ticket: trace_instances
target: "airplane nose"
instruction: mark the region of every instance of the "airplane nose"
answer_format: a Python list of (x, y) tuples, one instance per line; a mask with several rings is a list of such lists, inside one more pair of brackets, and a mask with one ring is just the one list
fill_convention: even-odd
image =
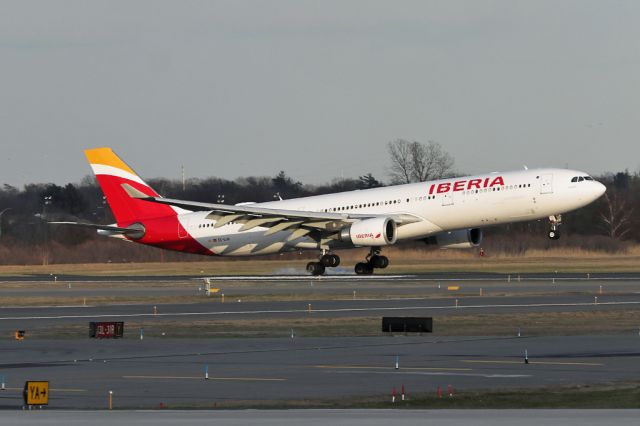
[(599, 182), (595, 182), (595, 186), (594, 191), (595, 198), (598, 198), (603, 195), (606, 191), (606, 186)]

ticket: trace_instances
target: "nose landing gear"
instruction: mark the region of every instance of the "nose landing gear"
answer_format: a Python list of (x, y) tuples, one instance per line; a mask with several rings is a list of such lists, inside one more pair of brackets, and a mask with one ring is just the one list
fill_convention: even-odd
[(366, 258), (366, 262), (360, 262), (355, 265), (355, 273), (358, 275), (367, 275), (372, 274), (375, 268), (382, 269), (386, 268), (389, 264), (389, 259), (385, 256), (380, 255), (381, 249), (379, 248), (371, 248), (370, 252)]
[(558, 240), (560, 237), (560, 233), (559, 229), (558, 229), (561, 224), (561, 215), (557, 215), (555, 216), (549, 216), (550, 228), (548, 232), (548, 238), (554, 240)]

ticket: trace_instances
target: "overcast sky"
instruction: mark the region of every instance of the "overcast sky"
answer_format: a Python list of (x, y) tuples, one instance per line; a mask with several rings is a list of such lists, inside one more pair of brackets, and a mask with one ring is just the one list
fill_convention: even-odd
[(143, 177), (179, 178), (183, 163), (188, 177), (274, 175), (281, 170), (306, 183), (322, 183), (339, 176), (354, 177), (369, 172), (387, 181), (386, 142), (398, 138), (438, 142), (455, 157), (457, 170), (470, 173), (543, 166), (571, 167), (593, 173), (640, 168), (640, 1), (476, 1), (187, 1), (18, 1), (0, 2), (0, 182), (19, 186), (33, 182), (79, 182), (89, 171), (82, 152), (86, 147), (111, 146)]

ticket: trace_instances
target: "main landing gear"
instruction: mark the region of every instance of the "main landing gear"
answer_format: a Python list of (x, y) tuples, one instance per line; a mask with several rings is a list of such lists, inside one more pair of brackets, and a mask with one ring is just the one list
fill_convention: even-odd
[(554, 240), (558, 240), (560, 237), (560, 233), (559, 229), (558, 229), (561, 224), (561, 215), (557, 215), (555, 216), (549, 216), (550, 226), (548, 233), (548, 238)]
[(389, 259), (385, 256), (380, 255), (381, 248), (371, 248), (370, 252), (366, 258), (366, 262), (360, 262), (355, 265), (355, 273), (358, 275), (368, 275), (373, 274), (374, 268), (385, 269), (389, 264)]
[(337, 267), (340, 263), (340, 259), (338, 255), (329, 253), (324, 253), (320, 258), (318, 262), (309, 262), (306, 268), (307, 272), (314, 276), (318, 276), (324, 274), (327, 267)]

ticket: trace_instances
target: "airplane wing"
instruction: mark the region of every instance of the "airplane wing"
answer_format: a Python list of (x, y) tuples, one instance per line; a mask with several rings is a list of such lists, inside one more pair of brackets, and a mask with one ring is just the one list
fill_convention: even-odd
[(270, 229), (264, 234), (267, 235), (287, 229), (294, 231), (289, 240), (295, 239), (303, 236), (314, 230), (324, 231), (326, 233), (334, 233), (354, 222), (361, 220), (383, 216), (391, 218), (398, 226), (423, 220), (417, 216), (406, 214), (391, 214), (387, 215), (321, 212), (267, 208), (251, 205), (232, 205), (205, 203), (150, 196), (125, 183), (122, 187), (130, 197), (156, 203), (164, 204), (192, 211), (211, 211), (207, 218), (217, 221), (213, 227), (218, 228), (230, 222), (242, 223), (241, 231), (247, 231), (256, 227), (266, 227)]

